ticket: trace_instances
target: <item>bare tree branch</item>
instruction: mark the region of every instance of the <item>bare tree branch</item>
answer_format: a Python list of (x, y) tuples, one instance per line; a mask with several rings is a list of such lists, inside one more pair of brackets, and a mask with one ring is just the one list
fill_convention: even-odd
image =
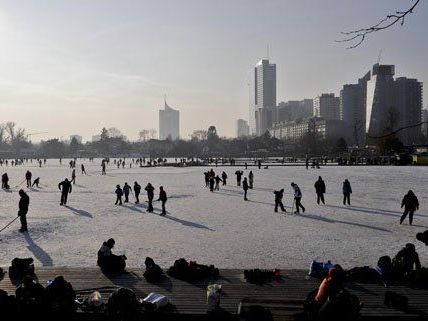
[(406, 16), (412, 13), (416, 7), (420, 2), (420, 0), (412, 0), (413, 4), (408, 10), (402, 11), (397, 11), (393, 14), (388, 14), (385, 18), (381, 19), (378, 23), (370, 27), (346, 32), (340, 32), (345, 38), (341, 40), (336, 40), (336, 42), (342, 42), (353, 43), (346, 49), (352, 49), (357, 47), (363, 43), (367, 36), (375, 32), (381, 31), (389, 28), (393, 26), (398, 23), (402, 26), (405, 22)]
[(407, 126), (401, 127), (394, 131), (392, 131), (387, 134), (379, 136), (374, 136), (368, 135), (369, 138), (376, 139), (380, 139), (392, 136), (399, 132), (403, 130), (420, 126), (428, 123), (428, 121), (424, 121), (419, 123)]

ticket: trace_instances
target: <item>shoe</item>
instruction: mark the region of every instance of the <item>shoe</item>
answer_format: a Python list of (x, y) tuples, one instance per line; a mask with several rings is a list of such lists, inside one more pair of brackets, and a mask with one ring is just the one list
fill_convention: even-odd
[(299, 214), (299, 212), (297, 211), (295, 211), (294, 214)]

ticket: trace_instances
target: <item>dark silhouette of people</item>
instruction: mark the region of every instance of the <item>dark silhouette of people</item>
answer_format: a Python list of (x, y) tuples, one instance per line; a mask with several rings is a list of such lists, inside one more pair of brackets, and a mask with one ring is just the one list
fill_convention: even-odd
[(426, 245), (428, 246), (428, 230), (425, 231), (420, 233), (417, 233), (416, 235), (416, 239), (422, 242)]
[(123, 188), (123, 193), (125, 197), (125, 198), (124, 202), (127, 203), (129, 202), (129, 194), (131, 190), (131, 188), (126, 181)]
[(262, 164), (261, 160), (258, 160), (258, 169), (261, 169)]
[(209, 187), (209, 178), (210, 180), (209, 172), (204, 172), (205, 186), (205, 187)]
[(254, 175), (252, 171), (251, 170), (248, 176), (249, 184), (249, 188), (252, 189), (253, 189)]
[(110, 238), (110, 239), (103, 243), (97, 254), (98, 258), (97, 260), (97, 264), (101, 269), (103, 273), (122, 273), (125, 271), (126, 263), (126, 256), (124, 255), (119, 256), (112, 253), (112, 249), (114, 248), (115, 242), (114, 238)]
[(10, 187), (8, 183), (9, 182), (9, 178), (7, 173), (3, 173), (5, 174), (2, 174), (2, 188), (5, 189), (10, 189)]
[(399, 273), (404, 276), (408, 273), (412, 271), (415, 266), (416, 270), (421, 270), (421, 265), (418, 254), (415, 249), (415, 245), (411, 243), (407, 243), (405, 247), (400, 250), (396, 255), (393, 260), (393, 265), (395, 270)]
[(163, 277), (163, 271), (160, 267), (160, 266), (156, 264), (152, 258), (148, 257), (146, 257), (145, 262), (145, 267), (146, 269), (143, 275), (147, 281), (154, 283), (157, 282), (161, 281)]
[(20, 199), (19, 201), (19, 205), (18, 216), (20, 217), (21, 227), (18, 232), (26, 232), (28, 231), (27, 222), (26, 216), (28, 212), (30, 200), (28, 195), (21, 189), (19, 192)]
[(222, 184), (223, 186), (227, 185), (227, 180), (228, 176), (227, 175), (223, 170), (222, 175), (222, 180), (223, 184)]
[(151, 183), (148, 183), (145, 189), (147, 193), (148, 199), (148, 207), (147, 212), (153, 213), (153, 206), (154, 192), (154, 188)]
[(40, 177), (38, 177), (33, 181), (32, 186), (32, 187), (35, 186), (38, 188), (39, 188), (40, 181)]
[(167, 200), (167, 195), (164, 189), (163, 190), (163, 186), (160, 186), (159, 189), (160, 190), (159, 195), (158, 201), (161, 201), (162, 211), (161, 215), (166, 215), (166, 211), (165, 207)]
[(249, 187), (247, 180), (247, 178), (244, 178), (243, 182), (242, 183), (243, 188), (244, 192), (244, 200), (247, 201), (248, 201), (247, 194)]
[(106, 164), (105, 160), (103, 160), (101, 165), (102, 169), (102, 175), (106, 175)]
[(36, 316), (40, 317), (43, 310), (45, 291), (44, 287), (40, 284), (34, 281), (32, 277), (27, 275), (23, 279), (21, 285), (16, 289), (15, 293), (16, 299), (18, 306), (25, 319), (32, 318)]
[(284, 189), (281, 189), (281, 190), (273, 192), (275, 196), (275, 205), (274, 212), (278, 212), (278, 207), (280, 207), (283, 212), (286, 212), (286, 209), (285, 209), (282, 201), (284, 192)]
[(135, 197), (135, 204), (139, 204), (139, 196), (141, 192), (141, 187), (138, 183), (138, 182), (135, 181), (134, 184), (134, 188), (133, 186)]
[(346, 202), (350, 207), (350, 195), (352, 194), (352, 190), (351, 185), (348, 179), (345, 179), (342, 186), (343, 196), (343, 205), (346, 205)]
[(82, 176), (83, 174), (87, 175), (84, 164), (81, 164), (81, 170)]
[(215, 190), (219, 191), (220, 182), (222, 182), (222, 180), (218, 175), (214, 178), (215, 180)]
[(74, 168), (73, 168), (71, 176), (71, 181), (74, 185), (76, 181), (76, 172)]
[(32, 174), (28, 169), (25, 175), (26, 182), (27, 186), (27, 188), (30, 188), (32, 184), (31, 180), (32, 178)]
[(237, 186), (241, 186), (241, 180), (243, 175), (243, 171), (237, 170), (235, 173), (237, 181)]
[(407, 194), (404, 197), (401, 204), (401, 208), (405, 207), (404, 208), (404, 212), (400, 219), (400, 224), (402, 224), (408, 214), (409, 216), (409, 224), (412, 225), (414, 212), (419, 209), (419, 202), (416, 196), (413, 192), (412, 190), (409, 190)]
[(300, 209), (301, 207), (303, 214), (305, 211), (305, 207), (301, 204), (302, 194), (302, 193), (298, 185), (293, 182), (291, 185), (294, 191), (294, 197), (296, 208), (295, 214), (299, 214), (300, 213)]
[(70, 182), (66, 177), (65, 180), (59, 183), (58, 186), (58, 187), (61, 191), (61, 198), (60, 205), (66, 205), (67, 203), (68, 194), (72, 192), (72, 186)]
[(318, 179), (315, 183), (314, 186), (316, 191), (317, 197), (317, 203), (319, 206), (320, 202), (321, 201), (324, 205), (325, 203), (324, 195), (326, 192), (326, 188), (325, 183), (323, 180), (321, 176), (320, 175)]
[(121, 185), (116, 185), (116, 189), (115, 192), (116, 196), (116, 200), (115, 205), (122, 205), (122, 201), (123, 191), (121, 187), (119, 186)]

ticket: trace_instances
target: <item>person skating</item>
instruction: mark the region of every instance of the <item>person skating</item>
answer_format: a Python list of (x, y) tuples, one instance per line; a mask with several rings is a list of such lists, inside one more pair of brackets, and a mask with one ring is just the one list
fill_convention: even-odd
[(68, 194), (72, 192), (72, 186), (70, 182), (66, 177), (65, 180), (59, 183), (58, 186), (58, 187), (61, 191), (61, 198), (60, 205), (66, 205), (67, 203)]
[(141, 191), (141, 187), (138, 183), (138, 182), (135, 181), (134, 184), (134, 188), (133, 186), (135, 197), (135, 204), (139, 204), (139, 196)]
[(247, 201), (248, 201), (247, 194), (247, 190), (248, 192), (249, 186), (247, 180), (247, 178), (244, 178), (242, 185), (243, 186), (244, 194), (244, 200)]
[(280, 207), (283, 212), (287, 212), (286, 211), (282, 202), (284, 191), (284, 189), (281, 189), (281, 190), (273, 192), (275, 196), (275, 205), (274, 212), (278, 212), (278, 207)]
[(84, 164), (81, 164), (81, 170), (82, 176), (83, 174), (87, 175)]
[(76, 181), (76, 172), (74, 168), (73, 168), (71, 176), (71, 181), (74, 185)]
[(121, 185), (116, 185), (116, 188), (115, 193), (117, 197), (116, 200), (115, 205), (122, 205), (122, 201), (123, 191), (121, 187), (119, 186)]
[(303, 213), (305, 212), (305, 208), (304, 207), (301, 203), (302, 195), (302, 193), (298, 185), (294, 183), (291, 183), (291, 185), (294, 191), (294, 197), (296, 208), (295, 214), (299, 214), (300, 212), (300, 208), (301, 208)]
[(204, 172), (205, 187), (209, 187), (209, 181), (210, 177), (209, 176), (209, 172)]
[(147, 212), (153, 213), (153, 206), (154, 192), (154, 188), (151, 183), (150, 184), (149, 182), (145, 188), (146, 192), (147, 190), (148, 202), (148, 207)]
[(215, 178), (215, 190), (219, 191), (220, 182), (222, 182), (222, 179), (217, 175)]
[(162, 211), (161, 215), (166, 215), (166, 212), (165, 205), (167, 201), (167, 195), (163, 188), (163, 186), (160, 186), (159, 189), (160, 190), (159, 195), (158, 201), (161, 201)]
[(404, 208), (404, 212), (400, 219), (400, 224), (402, 224), (408, 214), (409, 216), (409, 224), (412, 225), (414, 212), (419, 209), (419, 202), (416, 196), (413, 192), (412, 190), (409, 190), (407, 194), (404, 197), (401, 204), (401, 208), (405, 207)]
[(215, 182), (215, 177), (210, 177), (209, 180), (209, 187), (211, 192), (215, 191), (214, 190)]
[(7, 173), (3, 173), (5, 174), (2, 174), (2, 188), (5, 189), (9, 189), (10, 187), (8, 183), (9, 182), (9, 178)]
[(237, 181), (237, 186), (241, 186), (241, 181), (243, 173), (243, 171), (237, 170), (235, 173)]
[(125, 197), (125, 198), (124, 202), (127, 203), (129, 202), (129, 194), (131, 190), (131, 188), (126, 181), (123, 188), (123, 193)]
[(324, 195), (326, 192), (326, 188), (325, 183), (323, 180), (321, 176), (320, 175), (318, 179), (315, 183), (314, 186), (316, 191), (317, 197), (317, 203), (319, 206), (320, 202), (321, 201), (324, 205), (325, 203)]
[(26, 182), (27, 184), (27, 188), (30, 188), (32, 184), (31, 180), (32, 178), (32, 174), (28, 169), (25, 175)]
[(35, 186), (34, 185), (38, 188), (39, 188), (40, 178), (41, 177), (37, 177), (33, 182), (31, 187)]
[(346, 205), (346, 202), (350, 207), (350, 195), (352, 194), (352, 190), (351, 185), (348, 179), (346, 179), (344, 180), (342, 188), (344, 197), (343, 198), (343, 204)]
[(105, 160), (103, 160), (101, 165), (102, 169), (102, 175), (106, 175), (106, 164)]
[(252, 171), (251, 170), (248, 177), (249, 183), (249, 188), (252, 189), (253, 189), (254, 176)]
[(19, 205), (18, 216), (20, 217), (21, 227), (18, 232), (28, 232), (26, 214), (27, 216), (30, 201), (29, 196), (21, 189), (19, 192), (20, 199), (19, 201)]
[(222, 174), (222, 180), (223, 184), (221, 185), (226, 186), (227, 184), (227, 178), (228, 178), (227, 174), (223, 171)]

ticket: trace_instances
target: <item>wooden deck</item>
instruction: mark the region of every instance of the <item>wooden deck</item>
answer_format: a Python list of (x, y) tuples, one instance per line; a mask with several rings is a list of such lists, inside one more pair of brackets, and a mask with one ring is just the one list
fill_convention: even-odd
[[(163, 294), (169, 297), (172, 305), (170, 309), (160, 314), (155, 320), (206, 320), (206, 287), (210, 282), (209, 280), (193, 283), (184, 282), (170, 277), (158, 285), (148, 283), (143, 277), (143, 269), (128, 269), (129, 273), (120, 276), (108, 278), (102, 274), (98, 268), (56, 268), (37, 268), (36, 273), (40, 283), (45, 286), (48, 281), (61, 274), (72, 284), (78, 295), (84, 297), (94, 290), (99, 290), (105, 300), (109, 294), (119, 287), (126, 287), (135, 291), (138, 297), (142, 298), (150, 292), (155, 292)], [(282, 270), (282, 280), (261, 285), (250, 284), (244, 281), (242, 270), (220, 270), (221, 278), (210, 283), (222, 284), (221, 307), (230, 314), (232, 319), (236, 317), (238, 304), (243, 300), (249, 304), (260, 304), (270, 308), (276, 320), (294, 320), (294, 315), (302, 311), (302, 303), (308, 293), (319, 285), (319, 280), (306, 277), (306, 271), (298, 270)], [(428, 320), (428, 290), (414, 289), (399, 285), (391, 286), (387, 289), (381, 285), (352, 283), (347, 285), (348, 290), (357, 295), (364, 304), (361, 317), (365, 320)], [(403, 312), (388, 308), (383, 303), (385, 290), (395, 291), (408, 297), (410, 310)], [(10, 281), (7, 275), (0, 283), (0, 288), (12, 294), (15, 292), (15, 287)], [(88, 320), (103, 319), (93, 315), (88, 317), (80, 314), (80, 318)]]

